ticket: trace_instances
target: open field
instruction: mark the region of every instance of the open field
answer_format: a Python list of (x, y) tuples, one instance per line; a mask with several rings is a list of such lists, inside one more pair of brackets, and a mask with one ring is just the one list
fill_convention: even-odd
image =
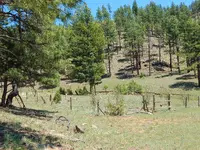
[[(96, 117), (96, 111), (91, 104), (91, 96), (72, 96), (73, 107), (71, 112), (69, 102), (70, 96), (62, 97), (63, 101), (59, 104), (51, 104), (48, 97), (56, 90), (40, 90), (38, 96), (33, 93), (30, 89), (20, 89), (23, 98), (27, 108), (32, 108), (25, 111), (19, 108), (11, 109), (0, 109), (0, 146), (6, 149), (64, 149), (87, 150), (136, 150), (154, 150), (189, 149), (196, 150), (200, 149), (199, 139), (200, 125), (200, 109), (197, 104), (198, 89), (189, 86), (192, 90), (185, 88), (184, 84), (172, 89), (170, 85), (176, 84), (176, 82), (195, 82), (195, 79), (184, 80), (180, 78), (185, 75), (177, 76), (179, 75), (157, 78), (157, 76), (151, 77), (145, 77), (145, 79), (136, 78), (134, 80), (145, 88), (151, 85), (150, 92), (158, 92), (166, 94), (172, 92), (181, 94), (195, 94), (195, 96), (191, 96), (188, 104), (188, 108), (184, 108), (184, 100), (182, 96), (171, 96), (171, 111), (168, 111), (166, 103), (166, 96), (156, 96), (156, 108), (157, 112), (153, 114), (138, 113), (142, 106), (142, 95), (131, 95), (123, 96), (126, 108), (124, 116), (114, 117), (101, 115)], [(107, 101), (114, 101), (114, 96), (111, 94), (97, 94), (96, 99), (100, 100), (100, 107), (104, 112)], [(108, 79), (104, 79), (102, 84), (98, 86), (98, 90), (102, 90), (104, 84), (108, 84), (111, 91), (114, 86), (120, 83), (128, 82), (131, 80)], [(68, 131), (67, 124), (57, 123), (54, 121), (60, 116), (64, 116), (70, 120), (70, 127)], [(75, 125), (84, 129), (85, 134), (75, 133), (73, 129)], [(150, 110), (152, 106), (152, 96), (149, 106)], [(15, 99), (14, 106), (20, 106)], [(71, 84), (75, 88), (78, 86), (75, 84)], [(41, 97), (46, 101), (45, 105)]]

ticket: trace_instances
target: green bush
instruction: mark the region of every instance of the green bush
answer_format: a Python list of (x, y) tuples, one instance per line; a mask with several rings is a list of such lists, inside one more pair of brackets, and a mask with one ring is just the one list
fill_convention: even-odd
[(63, 88), (61, 86), (59, 90), (61, 95), (66, 95), (67, 91), (66, 93), (66, 90)]
[(129, 82), (131, 83), (118, 85), (115, 87), (115, 91), (118, 93), (123, 95), (136, 93), (141, 94), (142, 92), (142, 86), (138, 84), (134, 81)]
[(54, 78), (43, 78), (42, 77), (41, 82), (45, 87), (50, 88), (54, 88), (58, 86), (60, 82), (60, 79)]
[(66, 91), (67, 95), (73, 95), (73, 91), (71, 89), (67, 89)]
[(138, 76), (141, 78), (143, 78), (147, 76), (143, 73), (142, 73)]
[(125, 111), (125, 107), (124, 100), (122, 99), (118, 101), (115, 102), (117, 103), (113, 103), (109, 102), (108, 103), (106, 107), (106, 112), (108, 115), (115, 116), (122, 116), (123, 115)]
[(128, 85), (128, 94), (132, 94), (135, 93), (141, 94), (142, 92), (142, 86), (138, 84), (134, 81), (131, 81)]
[(108, 85), (104, 85), (103, 89), (106, 91), (107, 91), (108, 87)]
[(62, 98), (61, 100), (61, 95), (59, 90), (58, 89), (53, 99), (53, 102), (57, 104), (61, 102)]
[(89, 93), (89, 92), (85, 86), (81, 89), (82, 88), (77, 88), (75, 91), (76, 94), (79, 95), (88, 95)]
[(51, 72), (53, 73), (46, 74), (45, 77), (40, 78), (40, 82), (47, 88), (54, 88), (58, 86), (59, 86), (60, 82), (60, 74), (56, 72)]
[(126, 84), (120, 84), (115, 87), (115, 92), (125, 95), (128, 94), (128, 88)]

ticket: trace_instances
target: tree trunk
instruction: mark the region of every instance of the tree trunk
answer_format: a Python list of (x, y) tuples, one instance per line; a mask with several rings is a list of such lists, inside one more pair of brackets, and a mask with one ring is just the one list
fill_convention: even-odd
[(142, 44), (142, 58), (144, 55), (144, 46)]
[[(198, 77), (198, 85), (200, 88), (200, 64), (197, 65)], [(200, 56), (198, 59), (198, 63), (200, 63)]]
[(133, 57), (133, 52), (131, 52), (130, 60), (131, 62), (131, 70), (133, 75), (133, 67), (134, 65), (133, 62), (134, 64), (133, 60), (134, 62)]
[(92, 94), (93, 93), (94, 85), (90, 83), (90, 94)]
[(187, 56), (186, 59), (187, 72), (188, 74), (190, 71), (191, 70), (187, 68), (190, 66), (189, 59)]
[(159, 37), (159, 62), (161, 62), (161, 39)]
[(133, 51), (132, 54), (132, 67), (131, 65), (132, 75), (134, 72), (134, 68), (135, 64), (133, 63), (135, 63), (134, 59), (135, 61), (134, 56), (135, 58), (134, 53)]
[(150, 53), (151, 49), (151, 42), (150, 33), (150, 29), (148, 32), (148, 50), (149, 64), (149, 76), (151, 76), (151, 51)]
[(139, 62), (140, 60), (139, 55), (140, 47), (139, 49), (139, 44), (137, 45), (136, 56), (136, 62), (137, 74), (139, 77), (139, 70), (140, 68), (139, 69), (140, 63)]
[(110, 77), (111, 75), (111, 61), (110, 50), (109, 43), (108, 46), (108, 70)]
[(95, 89), (96, 91), (95, 83), (96, 81), (95, 80), (91, 80), (90, 84), (89, 82), (90, 86), (90, 94), (93, 94), (95, 92), (96, 93)]
[(139, 63), (139, 69), (141, 69), (141, 54), (140, 45), (138, 48), (138, 57), (139, 61), (138, 59)]
[(180, 59), (179, 55), (180, 49), (179, 51), (179, 46), (175, 47), (177, 48), (177, 63), (178, 69), (177, 67), (179, 75), (181, 74), (180, 63)]
[(17, 85), (14, 81), (12, 84), (12, 90), (8, 95), (6, 102), (6, 106), (12, 106), (12, 102), (13, 98), (19, 95), (19, 93)]
[[(121, 31), (118, 31), (119, 44), (119, 48), (121, 52)], [(119, 51), (117, 48), (117, 53), (118, 55)]]
[(139, 58), (138, 51), (136, 51), (136, 62), (137, 74), (139, 77)]
[(7, 86), (8, 80), (6, 76), (3, 81), (4, 85), (3, 86), (3, 91), (1, 103), (1, 106), (5, 106), (6, 99), (7, 91)]
[(172, 52), (171, 41), (169, 39), (169, 43), (167, 44), (169, 44), (169, 48), (170, 60), (170, 70), (172, 73)]
[(135, 64), (133, 63), (135, 63), (134, 59), (135, 61), (134, 57), (135, 58), (134, 45), (132, 43), (132, 53), (131, 51), (132, 55), (132, 59), (131, 70), (133, 75), (134, 71), (134, 68)]

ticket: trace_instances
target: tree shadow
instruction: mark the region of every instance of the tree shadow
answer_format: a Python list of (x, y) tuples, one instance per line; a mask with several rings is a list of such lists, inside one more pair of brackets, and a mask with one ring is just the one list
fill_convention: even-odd
[(110, 78), (111, 76), (112, 75), (108, 73), (103, 75), (102, 74), (101, 79)]
[(186, 80), (195, 79), (195, 75), (187, 74), (189, 75), (184, 75), (180, 77), (177, 77), (176, 80)]
[(180, 88), (186, 90), (198, 89), (197, 83), (191, 82), (178, 82), (169, 86), (171, 88)]
[(170, 72), (170, 73), (159, 76), (154, 77), (157, 78), (162, 78), (169, 77), (175, 75), (179, 75), (179, 73), (177, 72)]
[(123, 59), (119, 59), (118, 62), (121, 63), (127, 62), (131, 61), (127, 58), (121, 58)]
[(43, 110), (29, 109), (27, 108), (23, 109), (25, 108), (21, 108), (13, 106), (10, 108), (1, 108), (0, 110), (5, 112), (15, 114), (13, 115), (27, 116), (25, 117), (36, 118), (42, 120), (50, 120), (50, 119), (54, 117), (50, 114), (54, 114), (59, 112), (51, 111)]
[(114, 74), (116, 75), (118, 79), (130, 79), (134, 77), (135, 76), (131, 73), (132, 69), (134, 71), (136, 71), (136, 67), (131, 65), (129, 65), (125, 67), (118, 70), (118, 73)]
[(43, 134), (39, 132), (28, 127), (23, 127), (22, 128), (21, 123), (16, 123), (12, 122), (10, 123), (4, 122), (0, 122), (0, 149), (29, 149), (33, 150), (40, 149), (45, 149), (45, 147), (50, 146), (52, 149), (56, 147), (62, 147), (62, 146), (59, 142), (60, 139), (59, 138), (48, 135)]

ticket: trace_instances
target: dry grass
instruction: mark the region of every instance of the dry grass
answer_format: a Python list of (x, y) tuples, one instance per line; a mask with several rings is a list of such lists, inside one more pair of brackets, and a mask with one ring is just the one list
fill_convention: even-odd
[[(107, 150), (114, 150), (135, 149), (139, 150), (180, 149), (199, 149), (200, 147), (199, 141), (200, 135), (195, 133), (200, 132), (200, 118), (199, 114), (200, 112), (199, 108), (190, 108), (186, 109), (182, 107), (177, 107), (177, 110), (167, 111), (164, 107), (165, 111), (159, 111), (153, 115), (145, 114), (136, 114), (132, 115), (115, 117), (105, 116), (96, 116), (90, 104), (90, 97), (84, 96), (86, 97), (78, 97), (74, 98), (72, 112), (69, 108), (69, 102), (63, 97), (62, 103), (57, 105), (51, 105), (47, 98), (45, 105), (41, 99), (37, 103), (33, 97), (25, 102), (27, 107), (37, 109), (31, 113), (26, 113), (26, 115), (18, 115), (7, 109), (0, 109), (0, 116), (1, 120), (0, 127), (4, 127), (4, 136), (9, 135), (7, 139), (2, 142), (6, 148), (14, 149), (18, 148), (25, 149), (30, 146), (34, 149), (61, 149), (59, 142), (62, 146), (62, 149), (68, 149), (73, 148), (76, 150), (96, 150), (100, 149)], [(136, 105), (141, 106), (139, 97), (125, 96), (127, 107), (134, 108)], [(68, 131), (66, 125), (56, 124), (55, 121), (60, 116), (64, 116), (71, 120), (70, 130)], [(85, 134), (78, 134), (74, 133), (73, 128), (76, 124), (77, 125), (85, 129)], [(104, 95), (101, 108), (106, 103), (108, 95)], [(38, 113), (37, 115), (37, 110), (48, 110)], [(46, 92), (43, 92), (43, 96), (45, 97)], [(18, 105), (16, 101), (14, 105)]]

